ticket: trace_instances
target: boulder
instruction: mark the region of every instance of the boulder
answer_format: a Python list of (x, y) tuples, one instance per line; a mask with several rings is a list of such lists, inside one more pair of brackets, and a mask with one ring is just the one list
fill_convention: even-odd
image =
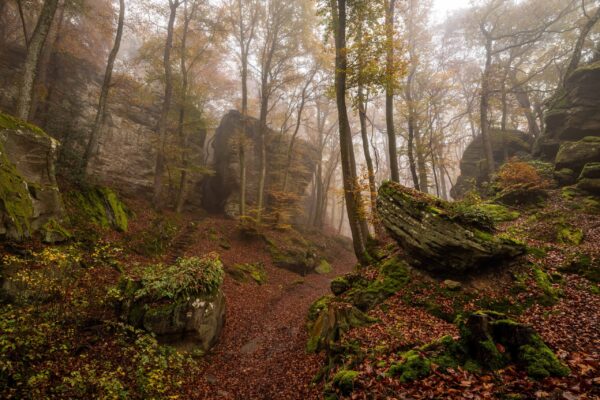
[(577, 188), (588, 192), (595, 195), (600, 195), (600, 162), (593, 162), (591, 163), (587, 163), (583, 168), (578, 178), (577, 184)]
[(36, 126), (24, 122), (5, 114), (0, 113), (0, 235), (10, 239), (21, 240), (30, 237), (36, 232), (40, 231), (44, 239), (50, 242), (62, 241), (68, 237), (68, 233), (59, 226), (64, 216), (63, 204), (55, 176), (55, 161), (59, 143)]
[(379, 190), (377, 206), (379, 216), (388, 232), (405, 251), (410, 258), (409, 262), (415, 267), (433, 272), (449, 274), (462, 274), (469, 270), (480, 268), (489, 265), (505, 263), (524, 253), (525, 246), (510, 239), (495, 236), (486, 224), (481, 224), (459, 211), (450, 203), (391, 182), (385, 182)]
[(555, 168), (558, 170), (566, 168), (571, 169), (577, 176), (581, 172), (584, 166), (588, 163), (600, 161), (600, 137), (586, 137), (576, 142), (563, 142), (560, 147), (555, 159)]
[(300, 233), (293, 229), (289, 229), (283, 234), (271, 234), (266, 236), (267, 250), (271, 256), (274, 264), (278, 267), (283, 268), (302, 275), (314, 272), (319, 265), (318, 261), (319, 257), (317, 248), (303, 237)]
[(566, 141), (575, 142), (590, 136), (600, 136), (600, 116), (597, 111), (600, 106), (600, 61), (580, 67), (574, 71), (566, 80), (564, 88), (560, 88), (549, 103), (544, 117), (545, 121), (545, 131), (536, 142), (534, 149), (534, 154), (553, 161), (562, 143)]
[(213, 253), (201, 258), (194, 257), (178, 259), (174, 265), (166, 266), (161, 264), (148, 267), (142, 274), (141, 278), (127, 277), (122, 279), (119, 285), (120, 299), (118, 308), (123, 318), (133, 326), (144, 329), (157, 335), (159, 340), (169, 343), (191, 342), (205, 351), (215, 344), (223, 328), (225, 316), (225, 300), (221, 287), (224, 275), (222, 264), (217, 255)]
[[(205, 181), (203, 195), (203, 205), (208, 211), (223, 212), (232, 217), (237, 216), (239, 207), (240, 171), (238, 148), (239, 136), (242, 131), (243, 118), (240, 112), (232, 110), (223, 117), (212, 142), (214, 175)], [(291, 135), (267, 129), (266, 137), (267, 163), (267, 174), (265, 184), (266, 206), (272, 209), (281, 198), (276, 192), (282, 190), (284, 175), (287, 165), (287, 152)], [(304, 195), (307, 186), (311, 180), (317, 161), (317, 150), (303, 139), (296, 138), (294, 149), (294, 156), (292, 157), (287, 190), (289, 194), (285, 205), (292, 210)], [(245, 147), (247, 188), (246, 199), (248, 207), (256, 204), (260, 171), (260, 141), (259, 122), (255, 118), (247, 117), (245, 123), (246, 143)]]
[[(469, 144), (463, 153), (460, 163), (460, 174), (455, 184), (452, 188), (450, 192), (453, 198), (458, 199), (462, 197), (465, 193), (471, 190), (480, 188), (482, 183), (487, 179), (486, 174), (486, 163), (485, 159), (482, 139), (479, 135)], [(527, 155), (531, 153), (532, 140), (530, 136), (523, 132), (514, 130), (508, 130), (504, 131), (496, 129), (491, 129), (490, 134), (494, 151), (494, 160), (499, 166), (512, 157), (519, 155)]]

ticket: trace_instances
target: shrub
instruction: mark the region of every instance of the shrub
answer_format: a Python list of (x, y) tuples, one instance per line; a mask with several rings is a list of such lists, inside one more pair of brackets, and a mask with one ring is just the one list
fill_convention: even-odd
[(515, 160), (511, 160), (503, 165), (497, 173), (497, 181), (501, 189), (502, 188), (507, 188), (524, 185), (535, 187), (540, 187), (544, 185), (544, 182), (537, 169), (529, 163)]

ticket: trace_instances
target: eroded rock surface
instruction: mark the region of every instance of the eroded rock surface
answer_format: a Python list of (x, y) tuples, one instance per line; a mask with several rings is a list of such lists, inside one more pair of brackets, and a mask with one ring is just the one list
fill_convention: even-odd
[(474, 220), (454, 209), (450, 203), (441, 200), (391, 182), (386, 182), (380, 187), (377, 206), (380, 218), (389, 233), (406, 252), (412, 265), (428, 271), (452, 274), (460, 274), (467, 271), (509, 261), (524, 253), (524, 246), (510, 239), (496, 236), (483, 224), (479, 224)]
[[(237, 216), (239, 207), (240, 173), (240, 166), (238, 152), (239, 137), (242, 131), (242, 115), (238, 111), (232, 110), (224, 116), (215, 134), (212, 145), (214, 152), (214, 165), (215, 175), (207, 180), (204, 186), (203, 203), (204, 207), (211, 211), (224, 212), (230, 216)], [(274, 207), (281, 198), (277, 198), (276, 192), (282, 191), (285, 171), (288, 164), (287, 154), (290, 138), (290, 134), (283, 134), (267, 129), (267, 175), (265, 185), (265, 195), (267, 207)], [(317, 154), (316, 149), (303, 139), (296, 138), (294, 146), (293, 155), (289, 169), (289, 175), (286, 190), (293, 196), (288, 200), (291, 204), (296, 203), (304, 194), (306, 187), (310, 181), (316, 164)], [(246, 198), (249, 209), (256, 204), (257, 200), (260, 169), (260, 136), (258, 120), (247, 116), (245, 129), (246, 137), (246, 175), (247, 183)]]
[[(470, 190), (479, 188), (482, 183), (487, 179), (486, 174), (486, 163), (484, 154), (483, 143), (479, 135), (466, 148), (461, 159), (460, 166), (461, 173), (458, 178), (456, 183), (452, 188), (450, 192), (453, 198), (458, 199)], [(494, 159), (497, 164), (502, 164), (512, 157), (520, 155), (529, 155), (531, 151), (532, 141), (531, 137), (521, 131), (511, 130), (504, 131), (492, 129), (490, 134), (494, 151)]]
[(47, 242), (63, 241), (69, 234), (59, 226), (64, 214), (62, 200), (55, 180), (55, 160), (59, 143), (37, 127), (26, 123), (10, 116), (0, 113), (0, 235), (11, 239), (20, 240), (27, 238), (40, 231)]

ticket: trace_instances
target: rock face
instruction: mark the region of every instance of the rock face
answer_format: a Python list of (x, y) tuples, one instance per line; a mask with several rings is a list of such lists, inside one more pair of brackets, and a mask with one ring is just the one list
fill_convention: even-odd
[(31, 236), (36, 232), (40, 231), (47, 242), (63, 241), (68, 234), (59, 226), (64, 214), (62, 200), (56, 183), (54, 165), (59, 143), (38, 128), (0, 112), (0, 235), (11, 239), (20, 240)]
[(536, 143), (534, 151), (535, 155), (551, 161), (556, 157), (562, 142), (576, 142), (591, 136), (600, 136), (600, 115), (598, 111), (600, 104), (600, 61), (579, 68), (568, 77), (565, 83), (565, 88), (558, 91), (550, 103), (545, 115), (545, 131)]
[(132, 325), (153, 332), (162, 341), (170, 343), (191, 343), (206, 351), (215, 344), (223, 328), (225, 317), (225, 299), (221, 288), (223, 277), (223, 268), (217, 254), (210, 254), (201, 259), (196, 257), (181, 259), (171, 266), (152, 266), (145, 271), (141, 279), (125, 278), (120, 283), (121, 301), (119, 307), (124, 319)]
[(555, 163), (554, 178), (562, 185), (577, 184), (577, 187), (593, 194), (600, 194), (600, 179), (595, 172), (595, 164), (600, 162), (600, 115), (597, 111), (600, 107), (600, 61), (580, 67), (567, 78), (564, 89), (560, 88), (549, 103), (545, 116), (545, 130), (542, 136), (537, 140), (534, 150), (535, 155)]
[[(461, 159), (460, 166), (461, 173), (450, 192), (453, 198), (458, 199), (470, 190), (479, 187), (485, 178), (486, 164), (482, 140), (479, 135), (471, 142), (465, 150)], [(504, 131), (493, 129), (490, 131), (494, 153), (494, 159), (496, 163), (500, 165), (513, 156), (530, 154), (532, 143), (531, 137), (523, 132), (514, 130), (508, 131)]]
[[(111, 89), (105, 122), (95, 150), (88, 166), (88, 175), (97, 183), (117, 189), (123, 194), (148, 196), (152, 193), (157, 137), (155, 130), (157, 117), (160, 113), (160, 93), (151, 91), (125, 76), (120, 76)], [(95, 116), (104, 70), (63, 53), (53, 53), (48, 66), (50, 82), (45, 99), (40, 101), (33, 116), (33, 121), (61, 142), (60, 165), (69, 172), (78, 167), (78, 157), (83, 153)], [(13, 110), (18, 89), (15, 83), (19, 81), (21, 64), (25, 56), (22, 48), (8, 46), (0, 50), (0, 106), (6, 110)], [(200, 130), (190, 133), (189, 148), (189, 159), (193, 166), (203, 165), (203, 148), (206, 132)], [(189, 200), (200, 198), (201, 186), (196, 187), (196, 182), (191, 182)], [(177, 135), (171, 135), (170, 147), (176, 144)], [(174, 164), (179, 160), (169, 159), (169, 163)]]
[[(239, 207), (240, 168), (236, 142), (242, 131), (242, 115), (238, 111), (232, 110), (224, 116), (215, 134), (212, 145), (214, 153), (214, 165), (215, 175), (209, 178), (204, 186), (203, 204), (208, 210), (216, 212), (223, 212), (231, 216), (237, 216)], [(265, 185), (267, 207), (275, 205), (276, 201), (275, 191), (282, 191), (284, 175), (287, 164), (287, 151), (289, 144), (290, 136), (286, 134), (280, 134), (268, 129), (267, 134), (267, 175)], [(302, 139), (296, 139), (294, 147), (294, 156), (291, 163), (287, 190), (293, 195), (300, 197), (304, 195), (306, 187), (310, 181), (316, 164), (317, 154), (315, 149)], [(258, 195), (260, 138), (258, 120), (247, 116), (246, 123), (246, 166), (247, 186), (246, 197), (249, 209), (256, 204)]]
[(453, 209), (451, 203), (446, 202), (391, 182), (386, 182), (380, 187), (377, 206), (380, 218), (389, 233), (407, 253), (410, 258), (410, 263), (416, 267), (433, 272), (449, 274), (461, 274), (468, 270), (509, 261), (524, 252), (524, 246), (511, 240), (494, 236), (485, 225)]

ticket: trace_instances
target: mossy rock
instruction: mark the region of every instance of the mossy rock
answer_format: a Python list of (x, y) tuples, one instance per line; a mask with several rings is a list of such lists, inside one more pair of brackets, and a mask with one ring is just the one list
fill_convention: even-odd
[(410, 382), (424, 377), (429, 375), (431, 371), (431, 361), (415, 350), (410, 350), (402, 355), (402, 361), (391, 365), (388, 371), (389, 376), (398, 378), (400, 382)]
[(51, 243), (61, 242), (72, 237), (72, 234), (66, 229), (65, 229), (56, 219), (52, 218), (42, 226), (41, 230), (42, 238), (43, 242), (53, 244)]
[(147, 330), (167, 342), (190, 339), (197, 343), (204, 351), (210, 348), (216, 341), (224, 323), (225, 309), (225, 301), (221, 288), (223, 277), (222, 264), (217, 254), (212, 253), (202, 257), (179, 258), (173, 265), (150, 265), (143, 270), (140, 278), (123, 277), (118, 286), (119, 298), (118, 309), (123, 319), (133, 326)]
[(362, 311), (366, 311), (371, 309), (396, 293), (409, 283), (410, 275), (407, 264), (396, 257), (392, 257), (383, 261), (379, 267), (380, 272), (377, 278), (373, 281), (364, 281), (359, 284), (353, 285), (352, 289), (348, 291), (348, 296), (356, 307)]
[(452, 204), (391, 182), (386, 182), (379, 188), (378, 209), (382, 222), (390, 234), (405, 251), (407, 259), (412, 266), (434, 272), (458, 275), (485, 265), (499, 265), (507, 262), (524, 253), (525, 246), (510, 239), (494, 235), (493, 231), (473, 222)]
[(109, 188), (98, 186), (84, 188), (80, 191), (71, 194), (77, 208), (77, 212), (81, 213), (83, 217), (88, 219), (100, 226), (117, 230), (122, 232), (126, 232), (128, 228), (128, 219), (129, 211), (123, 202), (121, 202), (116, 193)]
[(524, 345), (519, 348), (519, 360), (524, 366), (529, 376), (538, 379), (542, 379), (551, 376), (567, 376), (570, 372), (569, 368), (560, 361), (552, 351), (541, 339), (538, 335), (533, 335), (529, 344)]
[(510, 221), (516, 220), (520, 215), (518, 211), (509, 209), (509, 208), (503, 205), (494, 203), (481, 203), (470, 207), (474, 210), (481, 212), (485, 214), (495, 223), (505, 222)]
[(541, 289), (543, 293), (543, 296), (540, 300), (542, 304), (547, 305), (551, 305), (556, 303), (558, 299), (561, 294), (560, 290), (553, 287), (551, 277), (539, 267), (533, 268), (534, 278), (539, 289)]
[[(40, 128), (0, 112), (0, 236), (19, 241), (29, 238), (51, 220), (62, 221), (64, 217), (64, 211), (62, 201), (55, 177), (55, 160), (59, 143), (45, 133)], [(58, 241), (66, 239), (56, 234), (51, 239)]]
[(562, 169), (555, 170), (553, 174), (553, 178), (557, 180), (559, 184), (564, 185), (570, 185), (576, 182), (577, 178), (577, 174), (572, 169), (568, 168), (560, 168)]
[(327, 260), (323, 259), (319, 262), (319, 263), (317, 267), (315, 268), (315, 272), (319, 274), (326, 274), (330, 273), (334, 270), (333, 269), (331, 265)]
[(341, 394), (346, 396), (351, 394), (355, 388), (355, 383), (360, 373), (357, 371), (342, 369), (337, 372), (333, 377), (332, 382), (333, 386), (339, 390)]
[(345, 277), (341, 276), (333, 279), (330, 284), (330, 288), (332, 293), (336, 296), (338, 296), (349, 290), (351, 286), (350, 282)]
[(235, 279), (242, 282), (246, 282), (249, 278), (259, 285), (266, 283), (267, 279), (267, 274), (263, 263), (259, 262), (255, 263), (250, 263), (236, 264), (228, 271), (232, 276)]

